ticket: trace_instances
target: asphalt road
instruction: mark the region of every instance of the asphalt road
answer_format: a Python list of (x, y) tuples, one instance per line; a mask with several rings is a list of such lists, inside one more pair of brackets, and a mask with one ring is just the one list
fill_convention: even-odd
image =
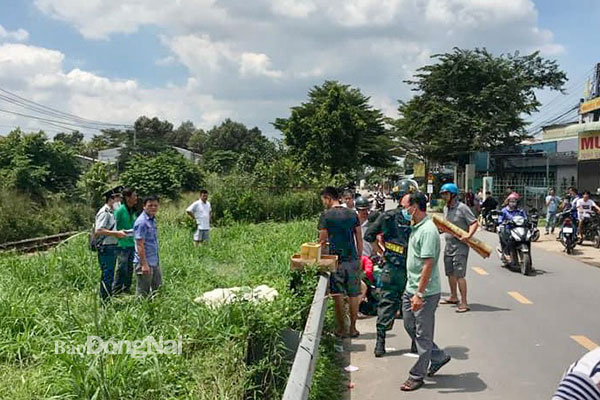
[[(471, 312), (457, 315), (454, 306), (440, 305), (436, 315), (435, 342), (454, 358), (420, 389), (409, 394), (399, 390), (415, 360), (409, 353), (410, 343), (400, 319), (388, 334), (387, 344), (388, 354), (377, 360), (373, 355), (376, 334), (374, 317), (359, 321), (360, 338), (344, 341), (344, 354), (347, 363), (360, 369), (347, 375), (352, 387), (346, 394), (347, 399), (367, 400), (374, 399), (380, 400), (401, 398), (424, 399), (550, 399), (565, 369), (600, 341), (600, 268), (587, 265), (566, 255), (534, 248), (532, 252), (536, 276), (525, 276), (502, 268), (496, 253), (486, 260), (471, 251), (467, 276)], [(480, 231), (477, 237), (496, 247), (498, 243), (496, 234)], [(448, 284), (443, 274), (443, 265), (439, 263), (443, 291), (448, 294)]]

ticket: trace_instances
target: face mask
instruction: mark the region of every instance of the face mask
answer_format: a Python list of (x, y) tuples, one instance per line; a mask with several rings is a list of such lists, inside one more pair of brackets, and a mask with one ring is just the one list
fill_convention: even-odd
[(116, 210), (121, 206), (121, 202), (114, 202), (113, 205), (113, 209)]
[(413, 220), (412, 219), (412, 215), (406, 209), (402, 209), (402, 214), (405, 219), (409, 221)]

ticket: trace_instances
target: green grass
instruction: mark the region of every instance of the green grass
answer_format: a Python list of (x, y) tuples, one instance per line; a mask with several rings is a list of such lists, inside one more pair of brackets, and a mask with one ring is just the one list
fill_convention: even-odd
[[(311, 272), (295, 278), (301, 282), (295, 292), (290, 289), (289, 257), (303, 242), (313, 239), (316, 233), (316, 221), (229, 226), (213, 229), (211, 245), (194, 249), (191, 239), (192, 230), (181, 216), (184, 204), (164, 208), (158, 218), (163, 284), (158, 296), (151, 302), (130, 296), (117, 298), (103, 308), (98, 301), (100, 271), (95, 254), (87, 250), (87, 239), (84, 235), (54, 251), (39, 255), (0, 255), (0, 399), (261, 399), (280, 398), (289, 372), (290, 360), (280, 338), (284, 328), (302, 331), (316, 280)], [(165, 340), (183, 337), (183, 355), (159, 355), (137, 358), (126, 355), (58, 355), (53, 352), (56, 339), (82, 345), (90, 335), (131, 340), (163, 336)], [(192, 301), (204, 292), (218, 287), (255, 286), (265, 284), (278, 289), (280, 296), (272, 303), (237, 303), (214, 310)], [(323, 341), (311, 399), (334, 399), (340, 395), (342, 374), (333, 351), (333, 341), (327, 336)], [(332, 326), (331, 312), (326, 321), (328, 331)]]

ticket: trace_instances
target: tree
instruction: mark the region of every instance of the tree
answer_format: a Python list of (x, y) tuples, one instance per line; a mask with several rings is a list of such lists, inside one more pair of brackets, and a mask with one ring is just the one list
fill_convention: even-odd
[(84, 142), (84, 136), (81, 132), (77, 131), (72, 131), (74, 132), (68, 133), (61, 132), (56, 134), (53, 138), (53, 142), (61, 142), (75, 150), (79, 151), (83, 148)]
[(227, 172), (231, 171), (234, 167), (242, 171), (252, 171), (259, 160), (269, 160), (273, 158), (276, 152), (276, 148), (275, 144), (267, 139), (257, 127), (248, 129), (244, 124), (227, 119), (218, 126), (216, 126), (207, 132), (207, 136), (204, 142), (204, 162), (208, 169), (214, 171)]
[(341, 172), (362, 170), (364, 166), (383, 167), (390, 165), (394, 160), (393, 144), (384, 124), (384, 118), (381, 112), (369, 105), (369, 98), (363, 95), (360, 90), (334, 81), (327, 81), (321, 86), (316, 86), (308, 92), (309, 101), (293, 108), (289, 119), (279, 118), (272, 124), (284, 134), (284, 142), (304, 167), (311, 169), (316, 173), (326, 170), (332, 177)]
[(52, 192), (69, 191), (76, 187), (76, 183), (80, 173), (80, 168), (73, 151), (60, 141), (54, 142), (49, 142), (44, 132), (24, 134), (17, 128), (0, 141), (0, 181), (5, 188), (12, 189), (28, 194), (37, 201), (42, 201), (46, 192)]
[(134, 122), (134, 130), (127, 135), (125, 141), (125, 145), (120, 154), (118, 162), (121, 169), (132, 158), (134, 154), (145, 156), (154, 156), (168, 149), (169, 148), (167, 138), (172, 134), (173, 126), (169, 121), (162, 121), (155, 117), (151, 119), (145, 116), (141, 116)]
[(525, 129), (527, 124), (522, 116), (537, 111), (540, 104), (535, 95), (535, 90), (547, 88), (561, 91), (566, 79), (565, 73), (560, 71), (556, 62), (544, 59), (536, 52), (522, 57), (517, 53), (496, 57), (484, 49), (466, 50), (455, 48), (452, 52), (433, 56), (439, 63), (420, 68), (413, 81), (407, 81), (419, 94), (406, 102), (400, 102), (399, 111), (401, 117), (395, 122), (401, 146), (423, 159), (435, 160), (440, 162), (455, 161), (463, 154), (474, 151), (489, 151), (518, 144), (528, 136)]
[(125, 171), (121, 176), (122, 183), (129, 187), (135, 188), (140, 195), (148, 195), (153, 194), (166, 196), (170, 198), (176, 198), (182, 189), (187, 190), (195, 190), (201, 187), (203, 180), (203, 176), (201, 171), (197, 165), (187, 160), (174, 150), (167, 150), (155, 156), (150, 156), (134, 155), (131, 160), (127, 163)]
[(175, 130), (167, 134), (166, 140), (169, 145), (182, 148), (189, 149), (188, 143), (196, 131), (194, 124), (190, 121), (186, 121), (181, 123), (179, 127)]
[(189, 139), (186, 148), (196, 153), (200, 154), (204, 153), (205, 149), (205, 145), (207, 140), (207, 136), (206, 132), (201, 129), (197, 129), (192, 135)]

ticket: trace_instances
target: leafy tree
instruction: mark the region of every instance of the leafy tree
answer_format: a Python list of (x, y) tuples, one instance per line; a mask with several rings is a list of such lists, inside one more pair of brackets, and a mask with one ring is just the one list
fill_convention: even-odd
[(213, 171), (228, 172), (235, 166), (242, 171), (251, 171), (259, 160), (265, 160), (272, 159), (276, 152), (276, 148), (275, 144), (267, 139), (257, 127), (248, 129), (244, 124), (227, 119), (221, 125), (213, 127), (207, 134), (204, 144), (204, 161), (207, 168)]
[(18, 129), (13, 131), (6, 137), (0, 140), (0, 181), (3, 187), (16, 190), (30, 195), (38, 201), (42, 201), (46, 192), (52, 192), (69, 191), (75, 188), (80, 172), (80, 167), (75, 157), (74, 152), (61, 142), (49, 142), (43, 131), (36, 133), (24, 134)]
[(103, 193), (110, 189), (110, 183), (112, 172), (110, 166), (100, 162), (96, 162), (80, 177), (79, 186), (83, 191), (90, 204), (96, 209), (100, 207), (104, 203)]
[(173, 130), (173, 125), (167, 121), (162, 121), (155, 117), (151, 119), (145, 116), (141, 116), (134, 122), (134, 131), (128, 133), (125, 142), (125, 147), (123, 148), (119, 157), (119, 165), (124, 166), (134, 155), (150, 156), (154, 156), (168, 149), (168, 144), (167, 139)]
[(181, 123), (179, 127), (171, 132), (167, 133), (166, 141), (169, 145), (187, 149), (189, 148), (188, 145), (189, 141), (196, 131), (194, 124), (190, 121), (186, 121)]
[(133, 135), (132, 131), (126, 131), (114, 129), (103, 130), (100, 134), (93, 136), (90, 142), (86, 143), (84, 149), (82, 150), (82, 154), (96, 159), (99, 151), (111, 148), (119, 147), (125, 144), (127, 137)]
[(205, 146), (208, 136), (202, 129), (197, 129), (192, 135), (189, 139), (186, 148), (194, 152), (199, 154), (203, 154), (205, 150)]
[(74, 132), (68, 133), (61, 132), (56, 134), (53, 138), (53, 142), (61, 142), (73, 149), (77, 151), (82, 150), (84, 143), (84, 136), (81, 132), (77, 131), (72, 131)]
[(125, 171), (120, 177), (124, 185), (135, 188), (141, 195), (157, 194), (171, 198), (176, 198), (182, 189), (189, 190), (194, 190), (199, 188), (203, 182), (203, 177), (201, 171), (197, 165), (187, 160), (177, 152), (170, 150), (161, 153), (155, 156), (144, 156), (136, 154), (132, 158), (127, 164)]
[(384, 118), (381, 112), (369, 105), (369, 98), (363, 95), (359, 89), (333, 81), (327, 81), (321, 86), (316, 86), (308, 92), (309, 101), (293, 108), (289, 119), (279, 118), (272, 124), (284, 134), (284, 141), (291, 151), (304, 166), (311, 169), (316, 173), (325, 170), (332, 176), (342, 172), (361, 170), (364, 166), (383, 167), (390, 165), (394, 158), (393, 145), (390, 135), (384, 124)]
[(540, 104), (535, 95), (535, 90), (547, 88), (561, 91), (566, 79), (565, 73), (560, 71), (556, 62), (544, 59), (536, 52), (522, 57), (518, 53), (498, 56), (494, 56), (484, 49), (467, 50), (456, 48), (451, 52), (432, 56), (439, 62), (420, 68), (413, 81), (407, 81), (418, 94), (407, 102), (400, 102), (399, 111), (401, 118), (395, 122), (398, 131), (400, 147), (423, 158), (442, 162), (458, 160), (461, 154), (476, 151), (489, 151), (517, 144), (527, 137), (523, 115), (537, 111)]

